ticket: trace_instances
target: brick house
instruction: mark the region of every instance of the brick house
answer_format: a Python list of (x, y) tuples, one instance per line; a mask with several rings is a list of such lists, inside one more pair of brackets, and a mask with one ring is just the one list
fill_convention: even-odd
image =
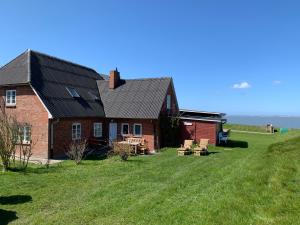
[(24, 129), (24, 139), (30, 131), (32, 140), (38, 140), (33, 149), (33, 153), (35, 157), (47, 158), (62, 157), (66, 146), (71, 140), (83, 138), (89, 139), (94, 138), (111, 140), (118, 140), (129, 136), (140, 137), (144, 138), (150, 151), (160, 148), (160, 116), (178, 114), (178, 105), (172, 78), (135, 79), (131, 80), (121, 79), (120, 74), (117, 70), (111, 71), (107, 80), (93, 69), (64, 60), (31, 50), (27, 50), (0, 69), (0, 91), (4, 104), (0, 105), (7, 113), (15, 115), (19, 122), (27, 122), (31, 124), (31, 130)]

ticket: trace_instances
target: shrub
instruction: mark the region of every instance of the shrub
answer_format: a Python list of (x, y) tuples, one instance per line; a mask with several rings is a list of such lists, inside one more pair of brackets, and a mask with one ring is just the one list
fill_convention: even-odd
[(78, 165), (80, 163), (84, 156), (84, 153), (87, 147), (87, 140), (83, 139), (84, 140), (73, 140), (69, 145), (67, 150), (65, 154)]
[(117, 155), (120, 156), (120, 157), (123, 161), (127, 161), (131, 153), (132, 149), (130, 145), (131, 144), (122, 144), (115, 142), (113, 144), (112, 151), (113, 155)]
[[(4, 171), (11, 167), (11, 161), (15, 167), (16, 165), (16, 151), (19, 147), (19, 169), (25, 170), (27, 168), (29, 160), (32, 155), (32, 149), (34, 145), (31, 138), (31, 125), (27, 123), (19, 123), (14, 115), (8, 115), (2, 107), (0, 113), (0, 156), (3, 168), (3, 172)], [(26, 127), (26, 141), (24, 141), (24, 130)]]

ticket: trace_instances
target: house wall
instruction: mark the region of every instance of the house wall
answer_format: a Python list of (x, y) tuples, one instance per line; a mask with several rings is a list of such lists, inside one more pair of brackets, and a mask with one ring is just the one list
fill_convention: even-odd
[(101, 118), (62, 118), (58, 120), (52, 120), (51, 122), (53, 129), (53, 143), (51, 146), (51, 157), (57, 158), (58, 157), (65, 157), (65, 152), (67, 149), (72, 140), (72, 127), (73, 123), (80, 123), (81, 125), (81, 138), (89, 140), (87, 139), (93, 138), (94, 134), (94, 125), (92, 125), (96, 122), (102, 123), (102, 129), (103, 139), (107, 138), (107, 130), (106, 123), (105, 119)]
[[(149, 150), (152, 151), (159, 148), (160, 145), (159, 140), (159, 127), (158, 120), (137, 119), (108, 119), (107, 122), (107, 127), (109, 127), (109, 122), (113, 122), (117, 123), (117, 132), (118, 140), (122, 140), (126, 138), (127, 137), (134, 137), (133, 132), (133, 127), (134, 123), (142, 124), (142, 138), (144, 138), (146, 142), (146, 144)], [(128, 123), (129, 125), (129, 133), (131, 134), (122, 137), (121, 130), (122, 123)], [(109, 133), (108, 129), (106, 133)]]
[(202, 139), (209, 139), (209, 143), (214, 145), (217, 144), (217, 135), (221, 128), (220, 123), (212, 122), (201, 121), (191, 120), (181, 120), (180, 123), (181, 138), (182, 144), (185, 139), (192, 139), (198, 142)]
[[(32, 151), (34, 157), (48, 158), (48, 130), (49, 126), (48, 117), (48, 113), (38, 97), (29, 85), (25, 85), (21, 86), (0, 87), (1, 99), (2, 102), (1, 105), (5, 110), (7, 114), (15, 116), (19, 122), (24, 123), (29, 123), (32, 127), (31, 134), (32, 132), (32, 140), (34, 144)], [(6, 90), (16, 90), (16, 106), (10, 107), (5, 107), (5, 102)]]
[(172, 86), (171, 84), (168, 89), (167, 94), (165, 97), (165, 99), (162, 106), (161, 113), (162, 114), (166, 114), (167, 112), (167, 95), (171, 95), (171, 109), (170, 114), (172, 115), (177, 114), (179, 110), (178, 107), (177, 101), (175, 93), (175, 91)]
[[(117, 123), (117, 140), (120, 141), (128, 137), (134, 137), (133, 132), (133, 124), (136, 123), (142, 124), (142, 136), (145, 140), (148, 148), (151, 150), (157, 149), (159, 147), (158, 138), (159, 128), (157, 120), (149, 120), (127, 119), (116, 119), (94, 118), (63, 118), (65, 119), (53, 120), (51, 122), (53, 125), (53, 146), (51, 149), (51, 153), (52, 157), (56, 158), (61, 157), (65, 157), (65, 152), (69, 144), (72, 140), (72, 123), (81, 123), (81, 137), (87, 139), (93, 138), (93, 123), (98, 122), (102, 123), (102, 127), (103, 139), (107, 140), (109, 137), (109, 123), (112, 122)], [(129, 130), (130, 134), (122, 137), (121, 130), (121, 123), (129, 123)]]

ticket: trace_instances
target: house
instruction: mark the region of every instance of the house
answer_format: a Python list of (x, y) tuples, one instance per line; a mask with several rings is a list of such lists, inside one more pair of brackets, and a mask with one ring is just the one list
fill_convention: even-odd
[(224, 119), (225, 113), (210, 112), (191, 110), (180, 109), (180, 135), (181, 141), (188, 139), (192, 139), (198, 142), (202, 139), (209, 139), (209, 143), (214, 145), (218, 144), (218, 139), (219, 133), (223, 131), (223, 125), (228, 120)]
[(46, 158), (61, 157), (65, 155), (66, 146), (73, 140), (84, 138), (89, 140), (93, 138), (106, 139), (110, 141), (119, 140), (131, 136), (144, 138), (149, 149), (152, 150), (160, 148), (160, 117), (164, 115), (171, 115), (178, 114), (178, 105), (172, 78), (135, 79), (131, 80), (121, 79), (120, 74), (117, 70), (111, 71), (107, 80), (93, 69), (35, 51), (27, 50), (0, 69), (0, 92), (3, 100), (2, 109), (9, 114), (15, 115), (18, 121), (31, 123), (31, 129), (24, 127), (24, 142), (28, 139), (29, 133), (36, 142), (33, 148), (33, 155), (37, 157)]

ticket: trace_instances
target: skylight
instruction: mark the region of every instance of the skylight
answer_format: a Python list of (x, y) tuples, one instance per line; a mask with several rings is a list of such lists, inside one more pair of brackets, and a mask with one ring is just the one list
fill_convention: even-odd
[(66, 87), (67, 90), (72, 97), (79, 98), (80, 96), (76, 90), (75, 88)]

